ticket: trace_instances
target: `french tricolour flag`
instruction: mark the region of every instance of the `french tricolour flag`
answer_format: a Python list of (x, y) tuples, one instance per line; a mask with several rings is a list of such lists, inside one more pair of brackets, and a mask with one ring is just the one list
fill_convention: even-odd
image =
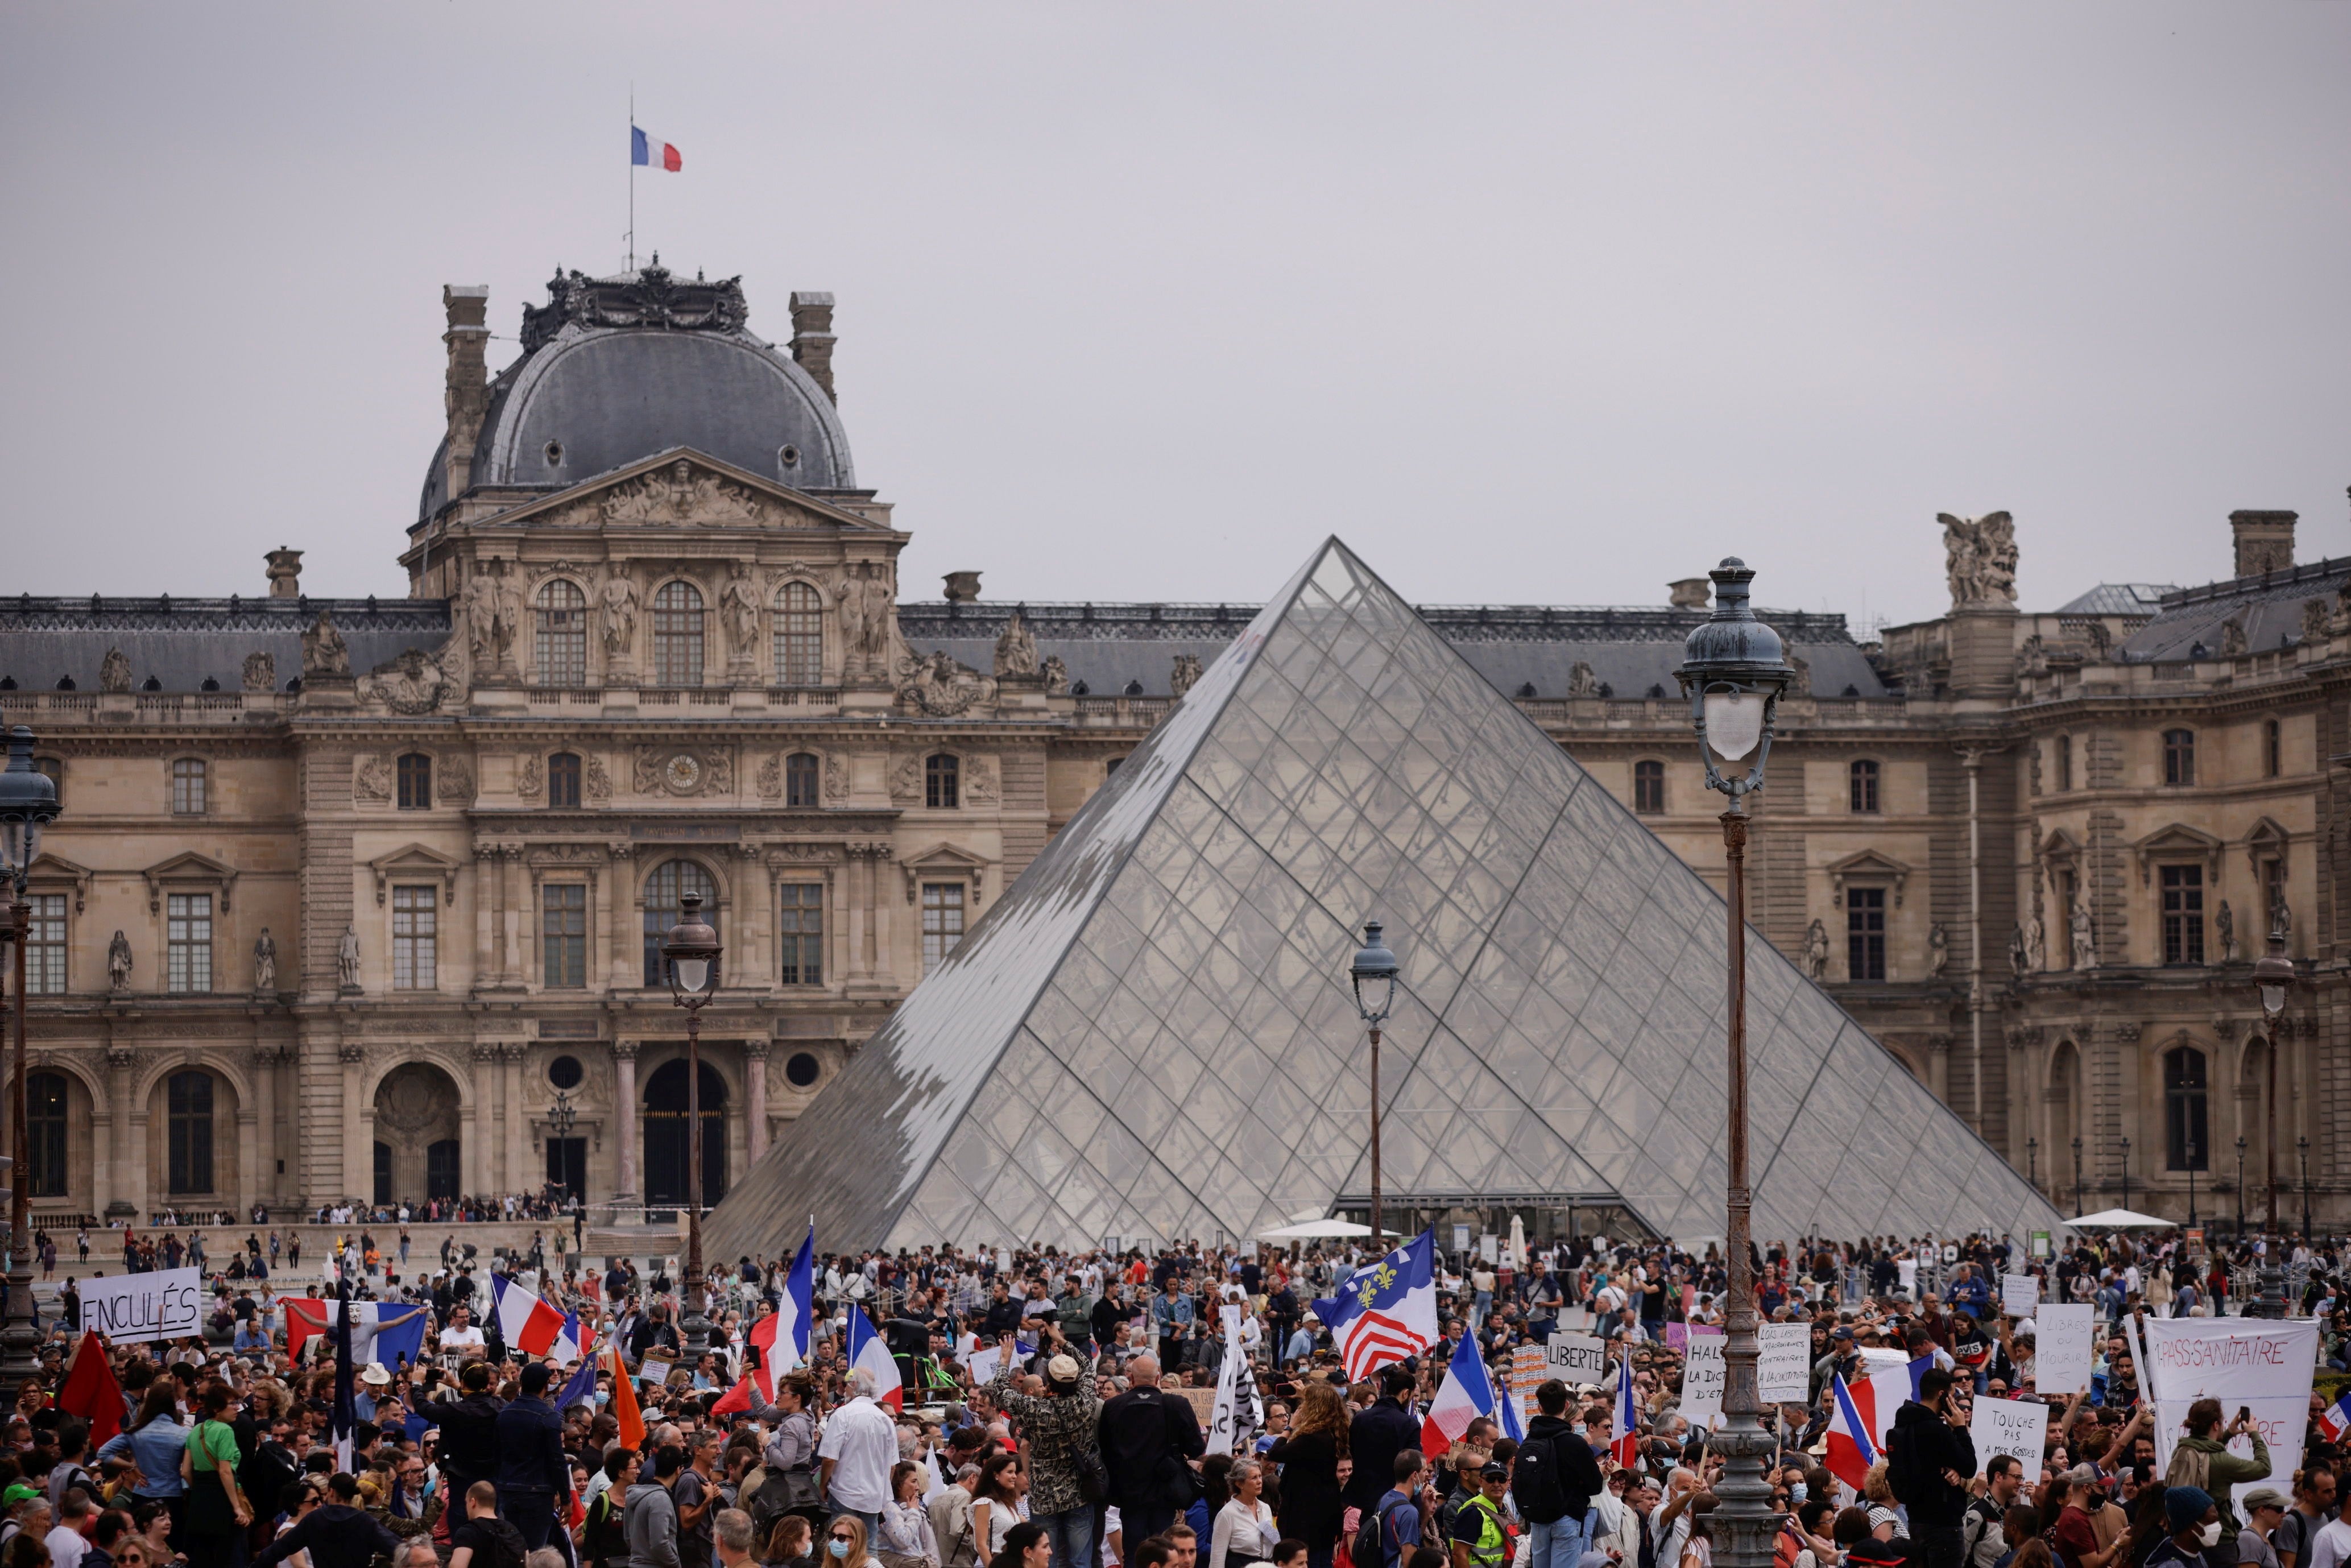
[(849, 1311), (847, 1349), (851, 1368), (863, 1368), (872, 1372), (876, 1385), (874, 1403), (895, 1412), (904, 1409), (904, 1389), (896, 1362), (862, 1308), (853, 1304)]
[(1878, 1458), (1878, 1426), (1875, 1418), (1875, 1393), (1866, 1378), (1859, 1388), (1849, 1387), (1839, 1374), (1833, 1374), (1831, 1415), (1826, 1435), (1826, 1469), (1856, 1493), (1863, 1491), (1867, 1472)]
[(632, 125), (631, 164), (677, 172), (682, 171), (682, 153), (674, 145), (649, 136), (647, 132)]
[(1612, 1445), (1612, 1457), (1620, 1468), (1630, 1469), (1639, 1462), (1638, 1413), (1628, 1343), (1618, 1372), (1619, 1385), (1615, 1404)]
[(2326, 1441), (2341, 1444), (2347, 1433), (2351, 1433), (2351, 1390), (2347, 1390), (2322, 1411), (2318, 1417), (2319, 1430)]
[(1453, 1355), (1446, 1377), (1423, 1420), (1421, 1438), (1424, 1454), (1435, 1458), (1445, 1455), (1476, 1418), (1483, 1416), (1494, 1419), (1514, 1441), (1524, 1439), (1518, 1427), (1515, 1401), (1501, 1397), (1495, 1388), (1474, 1336), (1466, 1334)]
[(511, 1348), (529, 1356), (551, 1356), (559, 1362), (573, 1361), (580, 1356), (580, 1330), (575, 1317), (556, 1308), (541, 1297), (495, 1273), (491, 1278), (501, 1336)]
[(1415, 1356), (1433, 1345), (1437, 1338), (1433, 1228), (1350, 1277), (1339, 1297), (1314, 1301), (1311, 1306), (1331, 1331), (1350, 1382), (1361, 1381), (1383, 1366)]

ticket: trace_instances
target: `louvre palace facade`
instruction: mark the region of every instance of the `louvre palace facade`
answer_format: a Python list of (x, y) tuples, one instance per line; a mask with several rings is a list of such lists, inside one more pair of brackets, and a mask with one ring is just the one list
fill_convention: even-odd
[[(0, 599), (0, 716), (30, 727), (65, 805), (31, 876), (31, 1157), (37, 1222), (514, 1192), (557, 1181), (624, 1218), (687, 1192), (684, 1018), (658, 977), (652, 943), (699, 892), (726, 945), (720, 992), (703, 1019), (704, 1189), (713, 1202), (798, 1123), (908, 992), (946, 956), (1259, 612), (1252, 582), (1230, 604), (998, 602), (971, 570), (914, 596), (896, 571), (909, 533), (856, 471), (835, 397), (832, 298), (794, 293), (786, 342), (758, 335), (741, 283), (683, 278), (654, 266), (608, 279), (560, 275), (523, 315), (520, 357), (491, 369), (486, 289), (446, 287), (446, 431), (399, 549), (411, 596), (384, 601), (310, 594), (296, 547), (271, 552), (250, 596)], [(1766, 612), (1799, 662), (1750, 850), (1756, 927), (2064, 1212), (2084, 1202), (2234, 1216), (2241, 1136), (2249, 1186), (2266, 1149), (2260, 1091), (2275, 1051), (2281, 1209), (2351, 1221), (2351, 558), (2296, 563), (2293, 513), (2246, 510), (2213, 522), (2216, 582), (2094, 585), (2053, 611), (2016, 604), (2017, 527), (2006, 514), (1899, 520), (1944, 532), (1950, 612), (1859, 641), (1840, 616)], [(1693, 539), (1689, 575), (1654, 607), (1419, 606), (1424, 621), (1689, 865), (1719, 884), (1721, 841), (1671, 673), (1707, 605), (1709, 550)], [(2265, 1038), (2249, 970), (2274, 924), (2304, 974), (2273, 1042)]]

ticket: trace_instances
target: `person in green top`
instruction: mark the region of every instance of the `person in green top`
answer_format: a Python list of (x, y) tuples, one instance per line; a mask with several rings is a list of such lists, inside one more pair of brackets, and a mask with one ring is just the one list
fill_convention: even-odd
[(1502, 1512), (1508, 1497), (1510, 1471), (1502, 1462), (1490, 1460), (1479, 1471), (1479, 1490), (1459, 1507), (1447, 1531), (1452, 1568), (1501, 1568), (1510, 1561), (1512, 1547)]
[(197, 1396), (202, 1416), (183, 1445), (181, 1468), (188, 1496), (184, 1521), (187, 1554), (193, 1568), (225, 1568), (238, 1559), (239, 1532), (251, 1525), (254, 1514), (235, 1479), (242, 1458), (235, 1432), (223, 1417), (234, 1396), (226, 1382), (214, 1378), (203, 1385)]
[[(2201, 1489), (2217, 1500), (2226, 1539), (2233, 1540), (2242, 1526), (2233, 1512), (2232, 1490), (2238, 1483), (2266, 1479), (2272, 1475), (2272, 1458), (2257, 1423), (2242, 1412), (2223, 1429), (2224, 1410), (2220, 1400), (2207, 1397), (2191, 1403), (2184, 1421), (2188, 1434), (2176, 1447), (2164, 1480), (2168, 1487), (2188, 1486)], [(2241, 1458), (2227, 1451), (2230, 1441), (2241, 1432), (2251, 1437), (2252, 1458)]]

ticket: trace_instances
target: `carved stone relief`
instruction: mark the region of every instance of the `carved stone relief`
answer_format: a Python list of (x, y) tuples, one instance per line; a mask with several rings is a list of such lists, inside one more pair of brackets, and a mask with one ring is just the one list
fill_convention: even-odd
[(392, 790), (392, 778), (390, 766), (384, 758), (379, 755), (368, 755), (360, 759), (353, 775), (354, 800), (362, 804), (381, 804), (390, 801)]

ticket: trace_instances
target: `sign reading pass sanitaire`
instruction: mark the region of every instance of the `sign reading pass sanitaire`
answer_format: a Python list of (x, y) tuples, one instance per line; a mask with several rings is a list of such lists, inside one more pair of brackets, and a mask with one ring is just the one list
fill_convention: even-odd
[(185, 1268), (91, 1280), (79, 1286), (83, 1326), (99, 1333), (114, 1343), (137, 1343), (183, 1337), (201, 1333), (202, 1289), (199, 1269)]

